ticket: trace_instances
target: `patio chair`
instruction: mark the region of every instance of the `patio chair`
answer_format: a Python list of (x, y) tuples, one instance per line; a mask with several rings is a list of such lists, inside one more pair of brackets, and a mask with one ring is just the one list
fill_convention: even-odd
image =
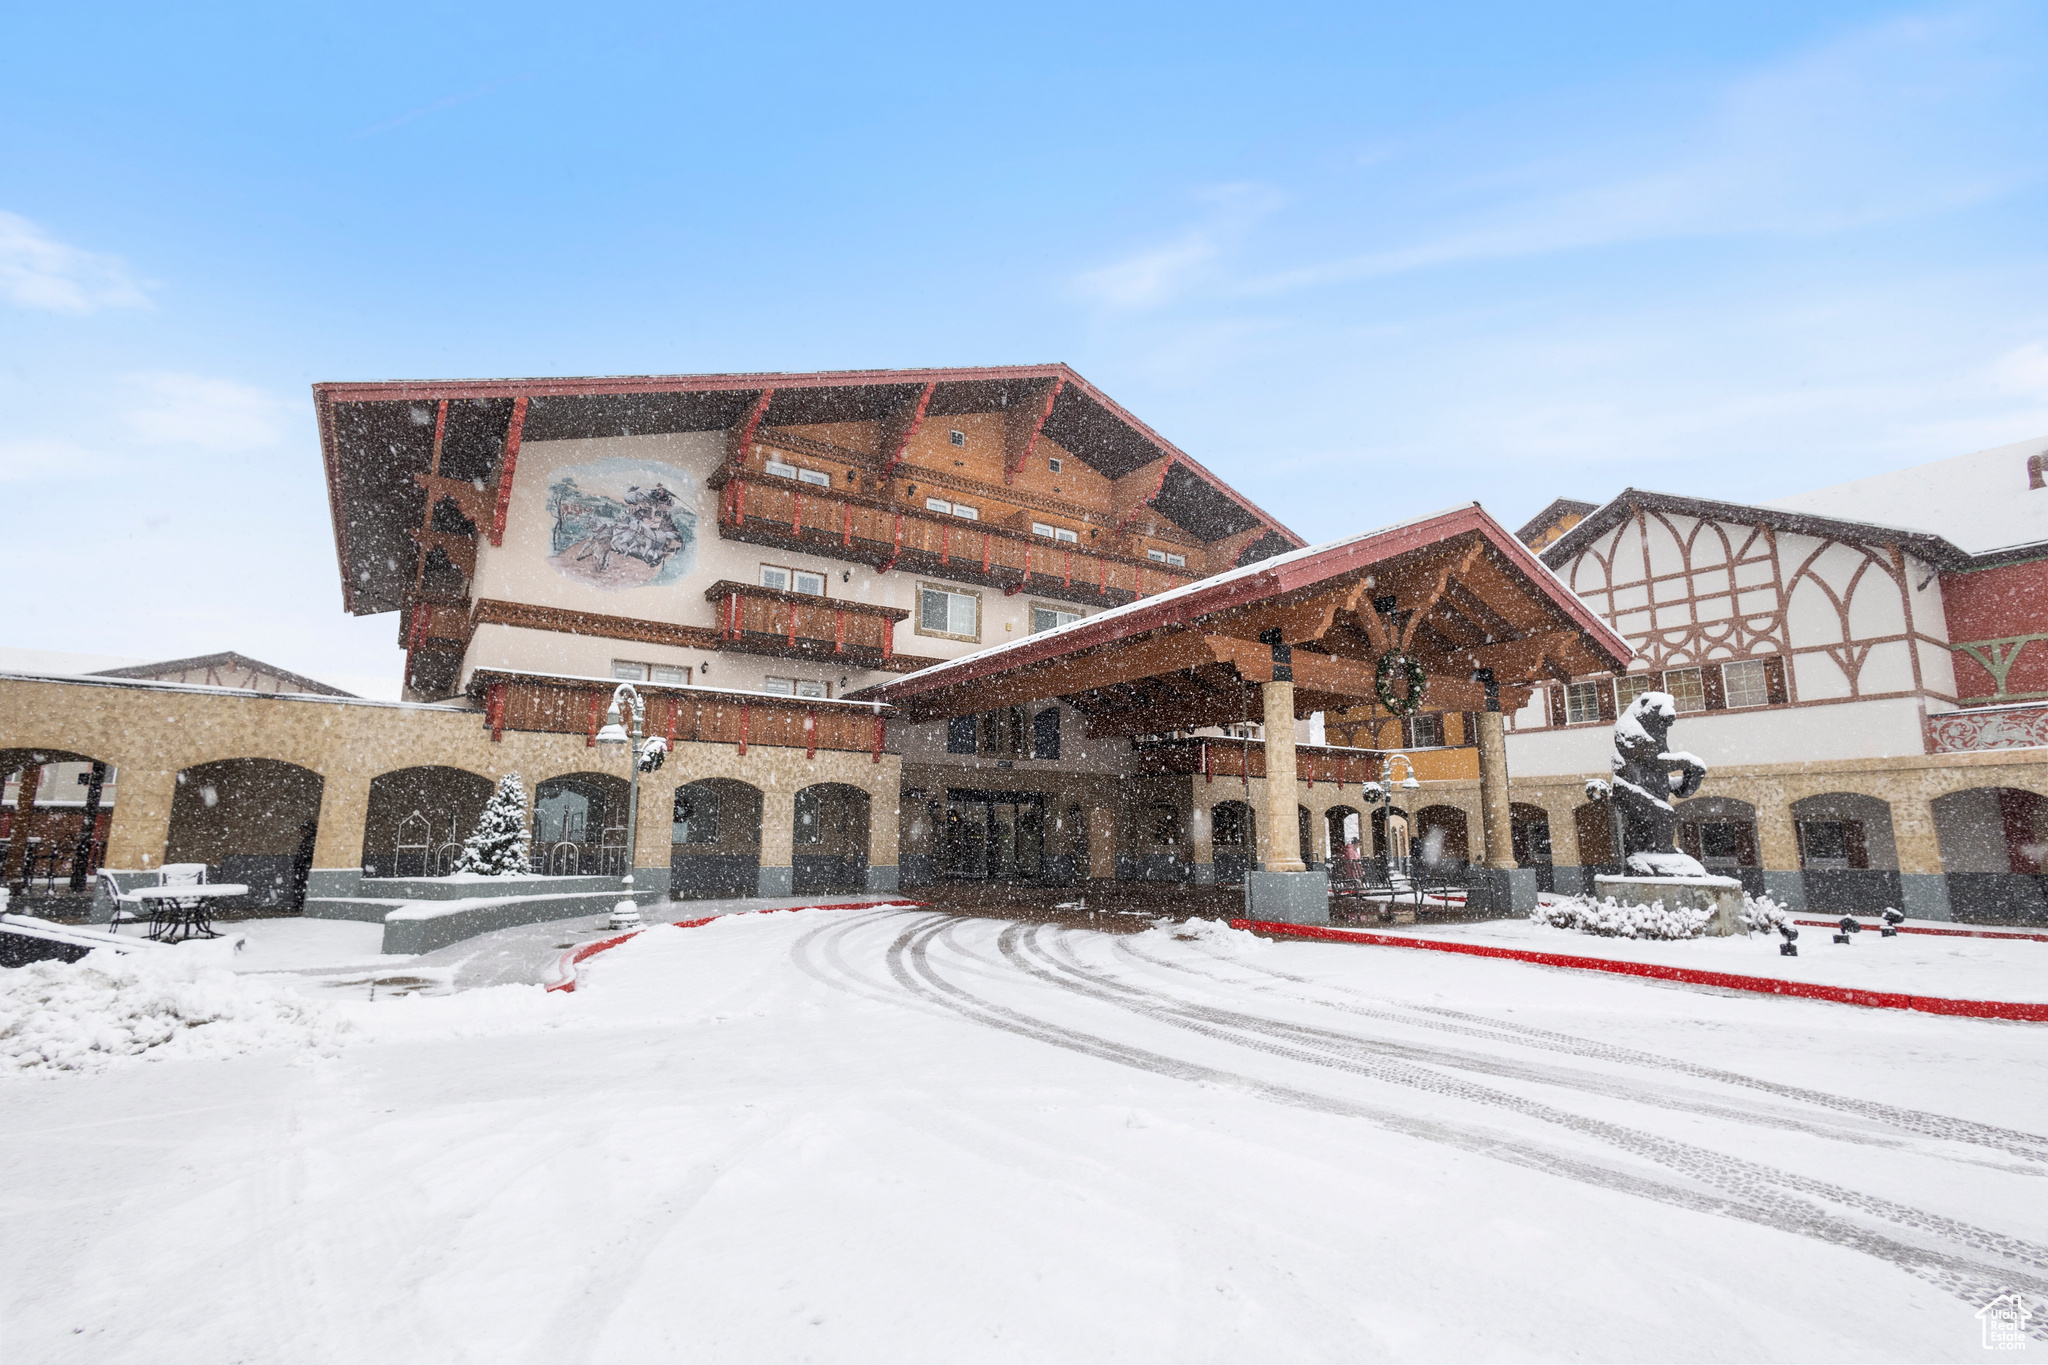
[(118, 934), (121, 924), (139, 922), (144, 917), (129, 907), (136, 903), (123, 892), (117, 880), (110, 871), (102, 869), (95, 873), (95, 879), (105, 890), (112, 904), (112, 909), (107, 932)]
[[(204, 898), (185, 903), (169, 898), (158, 898), (151, 901), (149, 938), (159, 939), (166, 928), (185, 928), (188, 936), (213, 937), (209, 904)], [(162, 887), (204, 886), (207, 880), (208, 865), (203, 863), (175, 863), (161, 865), (157, 884)]]

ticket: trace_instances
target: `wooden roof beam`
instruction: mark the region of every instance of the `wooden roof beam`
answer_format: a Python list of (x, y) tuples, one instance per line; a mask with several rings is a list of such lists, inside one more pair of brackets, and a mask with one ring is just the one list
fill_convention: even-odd
[(730, 465), (743, 465), (776, 391), (772, 387), (762, 390), (744, 418), (726, 432), (726, 463)]
[(1167, 456), (1153, 461), (1111, 482), (1109, 521), (1110, 529), (1122, 531), (1149, 507), (1151, 500), (1159, 494), (1174, 463), (1173, 457)]
[(1035, 387), (1030, 396), (1005, 412), (1004, 443), (1004, 483), (1009, 486), (1032, 454), (1064, 384), (1064, 378), (1056, 377)]
[(910, 442), (922, 428), (937, 385), (937, 380), (926, 384), (917, 398), (887, 414), (881, 422), (882, 493), (893, 502), (894, 496), (889, 481), (895, 468), (904, 460)]

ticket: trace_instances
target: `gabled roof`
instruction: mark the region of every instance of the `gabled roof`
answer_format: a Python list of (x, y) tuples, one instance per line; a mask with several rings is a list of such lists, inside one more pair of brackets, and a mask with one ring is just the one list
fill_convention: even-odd
[(160, 680), (168, 675), (209, 670), (245, 671), (276, 677), (300, 694), (353, 698), (353, 694), (285, 669), (231, 651), (184, 659), (164, 661), (98, 671), (90, 676), (127, 679)]
[(316, 383), (313, 387), (346, 607), (359, 615), (394, 610), (411, 578), (416, 548), (408, 536), (423, 520), (426, 493), (412, 478), (428, 471), (436, 401), (450, 401), (440, 470), (449, 477), (482, 481), (493, 477), (516, 399), (527, 399), (523, 441), (730, 430), (744, 423), (763, 393), (773, 392), (758, 424), (771, 427), (882, 419), (912, 406), (930, 384), (929, 416), (996, 411), (1043, 396), (1051, 380), (1060, 386), (1042, 428), (1045, 436), (1108, 478), (1118, 478), (1165, 456), (1173, 462), (1152, 506), (1206, 543), (1263, 525), (1282, 546), (1300, 546), (1303, 540), (1063, 363), (1021, 366), (819, 372)]
[(1600, 537), (1631, 517), (1635, 509), (1764, 526), (1786, 532), (1899, 546), (1929, 564), (1941, 568), (1963, 567), (1972, 557), (1944, 538), (1917, 530), (1831, 518), (1779, 508), (1717, 501), (1627, 488), (1542, 551), (1541, 560), (1553, 569), (1559, 569)]
[[(1527, 654), (1526, 667), (1506, 669), (1502, 684), (1522, 684), (1560, 661), (1570, 675), (1621, 670), (1632, 656), (1632, 648), (1556, 578), (1555, 574), (1475, 503), (1247, 565), (1044, 632), (936, 665), (851, 695), (902, 705), (914, 719), (975, 709), (976, 684), (1015, 680), (1033, 698), (1065, 694), (1054, 673), (1061, 662), (1128, 649), (1165, 636), (1244, 633), (1244, 622), (1263, 611), (1290, 606), (1344, 583), (1372, 577), (1356, 606), (1323, 619), (1320, 634), (1304, 638), (1327, 642), (1332, 621), (1378, 609), (1365, 603), (1424, 559), (1440, 595), (1453, 573), (1449, 548), (1484, 546), (1508, 577), (1492, 576), (1530, 603), (1556, 632), (1534, 631), (1453, 647), (1444, 651), (1443, 693), (1472, 691), (1462, 671), (1449, 675), (1447, 666)], [(1319, 642), (1314, 654), (1296, 651), (1297, 669), (1331, 668), (1358, 648), (1334, 649)], [(1482, 604), (1469, 607), (1475, 614), (1489, 615)], [(1440, 677), (1433, 668), (1431, 687), (1437, 690)], [(1041, 682), (1052, 690), (1029, 692)], [(1452, 593), (1473, 596), (1460, 585)], [(1168, 658), (1168, 650), (1144, 657)]]
[(1583, 518), (1597, 509), (1599, 504), (1566, 498), (1557, 498), (1515, 532), (1516, 538), (1526, 544), (1531, 544), (1544, 532), (1569, 517)]

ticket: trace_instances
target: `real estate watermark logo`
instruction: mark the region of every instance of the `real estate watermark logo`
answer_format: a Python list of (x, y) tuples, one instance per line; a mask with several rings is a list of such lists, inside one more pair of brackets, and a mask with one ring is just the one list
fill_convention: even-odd
[(1986, 1349), (2025, 1349), (2031, 1313), (2030, 1307), (2017, 1292), (2008, 1292), (1994, 1299), (1976, 1312), (1982, 1325), (1983, 1345)]

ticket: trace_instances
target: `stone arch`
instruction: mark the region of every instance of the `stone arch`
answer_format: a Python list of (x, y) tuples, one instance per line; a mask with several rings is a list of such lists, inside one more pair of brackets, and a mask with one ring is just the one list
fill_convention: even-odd
[(1930, 803), (1942, 856), (1952, 913), (1959, 921), (2048, 924), (2048, 797), (2022, 788), (2001, 786), (1969, 788), (1943, 794)]
[(66, 895), (89, 890), (92, 876), (103, 862), (112, 820), (117, 770), (105, 760), (73, 749), (0, 748), (0, 777), (12, 785), (0, 813), (0, 883), (15, 889), (17, 898), (36, 889)]
[(1510, 802), (1510, 823), (1512, 850), (1517, 868), (1534, 868), (1538, 891), (1555, 891), (1549, 813), (1544, 807), (1530, 803)]
[(1806, 796), (1790, 804), (1801, 865), (1801, 877), (1808, 908), (1817, 911), (1871, 914), (1901, 904), (1901, 887), (1892, 813), (1889, 803), (1875, 796), (1850, 792), (1831, 792)]
[(557, 775), (541, 781), (535, 789), (531, 852), (536, 870), (546, 875), (623, 876), (629, 784), (625, 779), (606, 773), (583, 771)]
[(1257, 830), (1256, 817), (1250, 805), (1242, 800), (1230, 799), (1215, 803), (1210, 810), (1211, 845), (1216, 877), (1219, 882), (1240, 882), (1257, 859)]
[(805, 787), (795, 793), (793, 820), (792, 893), (802, 895), (824, 892), (856, 892), (866, 889), (871, 797), (862, 787), (829, 781)]
[(677, 787), (673, 797), (671, 837), (671, 897), (678, 899), (754, 896), (758, 891), (761, 849), (763, 794), (757, 787), (731, 778), (706, 778)]
[(164, 863), (205, 863), (208, 881), (247, 884), (249, 895), (231, 908), (270, 909), (296, 913), (303, 908), (307, 880), (312, 864), (325, 779), (312, 769), (271, 758), (228, 758), (190, 766), (176, 773)]
[(1720, 796), (1701, 796), (1676, 804), (1679, 823), (1676, 840), (1679, 849), (1699, 860), (1710, 874), (1739, 878), (1750, 895), (1763, 895), (1765, 890), (1754, 804), (1736, 798)]
[(365, 815), (361, 863), (365, 877), (430, 876), (446, 875), (453, 870), (454, 855), (474, 829), (496, 786), (486, 777), (453, 766), (423, 765), (388, 772), (371, 779)]
[(1411, 841), (1413, 856), (1432, 863), (1457, 865), (1470, 863), (1469, 817), (1461, 807), (1438, 804), (1422, 808), (1413, 816)]
[(1364, 843), (1367, 836), (1365, 819), (1357, 808), (1346, 804), (1339, 803), (1331, 805), (1324, 810), (1322, 818), (1331, 864), (1362, 858), (1366, 851)]

